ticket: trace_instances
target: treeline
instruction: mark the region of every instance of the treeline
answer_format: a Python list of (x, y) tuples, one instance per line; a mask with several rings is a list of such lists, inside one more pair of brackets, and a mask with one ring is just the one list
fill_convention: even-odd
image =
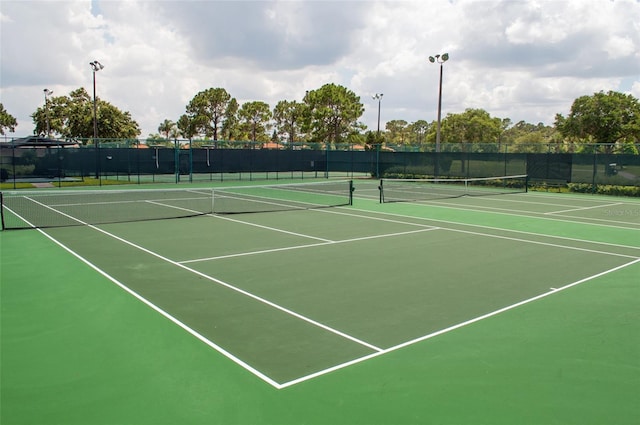
[[(430, 150), (436, 141), (436, 124), (425, 120), (410, 122), (400, 119), (389, 120), (380, 132), (368, 130), (360, 120), (365, 110), (359, 96), (345, 87), (334, 84), (326, 84), (315, 90), (307, 91), (301, 102), (282, 100), (273, 107), (262, 101), (249, 101), (241, 104), (223, 88), (210, 88), (197, 93), (185, 107), (185, 113), (174, 120), (168, 118), (158, 125), (158, 133), (149, 135), (147, 139), (157, 143), (177, 139), (195, 141), (249, 141), (253, 143), (274, 143), (291, 146), (308, 143), (325, 145), (348, 144), (373, 148), (377, 145), (407, 148), (413, 150)], [(514, 123), (508, 118), (493, 117), (484, 109), (471, 109), (446, 115), (441, 121), (441, 135), (442, 143), (464, 146), (486, 144), (498, 147), (508, 145), (511, 151), (543, 152), (552, 144), (562, 151), (593, 150), (598, 144), (605, 152), (638, 154), (637, 146), (640, 142), (640, 103), (634, 96), (610, 91), (580, 97), (573, 102), (570, 113), (566, 117), (557, 113), (553, 126), (520, 122)], [(82, 87), (66, 96), (51, 97), (33, 113), (34, 133), (69, 139), (80, 140), (92, 145), (94, 110), (93, 100)], [(137, 139), (140, 135), (141, 129), (129, 112), (124, 112), (104, 100), (96, 99), (96, 120), (98, 139)], [(16, 120), (0, 105), (0, 132), (15, 130)]]

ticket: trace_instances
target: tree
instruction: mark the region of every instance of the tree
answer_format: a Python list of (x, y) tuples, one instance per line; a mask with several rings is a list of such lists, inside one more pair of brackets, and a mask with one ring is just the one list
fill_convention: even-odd
[(224, 123), (222, 128), (223, 138), (226, 138), (228, 140), (236, 140), (239, 134), (240, 129), (238, 115), (239, 105), (236, 99), (232, 98), (229, 102), (225, 111), (224, 116)]
[(230, 95), (224, 88), (210, 88), (196, 94), (186, 107), (187, 114), (196, 124), (198, 131), (202, 133), (207, 137), (212, 136), (214, 141), (218, 141), (218, 132), (224, 121), (227, 108), (231, 99)]
[(499, 137), (502, 132), (502, 120), (499, 118), (492, 118), (488, 112), (482, 109), (477, 109), (467, 108), (463, 114), (448, 114), (442, 122), (442, 129), (443, 139), (450, 143), (488, 143), (497, 142)]
[(268, 138), (267, 130), (270, 128), (269, 121), (271, 118), (271, 113), (269, 105), (266, 103), (261, 101), (245, 102), (238, 112), (238, 116), (242, 125), (249, 133), (252, 141), (255, 142), (258, 140), (267, 142)]
[(15, 118), (6, 111), (2, 103), (0, 103), (0, 135), (5, 135), (5, 129), (7, 129), (11, 132), (14, 132), (18, 124)]
[(543, 153), (548, 151), (548, 145), (544, 143), (548, 141), (545, 138), (543, 133), (539, 131), (534, 131), (525, 133), (519, 136), (514, 140), (512, 144), (513, 148), (511, 149), (513, 152), (530, 153)]
[(391, 120), (386, 122), (385, 128), (388, 133), (388, 143), (403, 145), (407, 140), (408, 132), (408, 125), (407, 121), (403, 120)]
[[(51, 120), (51, 131), (59, 134), (65, 137), (73, 137), (88, 138), (93, 137), (94, 133), (93, 122), (93, 110), (91, 98), (84, 88), (80, 88), (71, 92), (68, 96), (53, 97), (49, 99), (49, 116)], [(39, 134), (45, 127), (41, 119), (38, 119), (36, 130)], [(102, 108), (98, 109), (99, 99), (96, 99), (96, 105), (97, 117)], [(100, 125), (98, 125), (98, 136), (100, 133)]]
[(197, 134), (197, 127), (195, 121), (185, 114), (181, 115), (176, 124), (178, 130), (182, 136), (190, 140)]
[(128, 139), (136, 138), (141, 132), (138, 124), (132, 118), (129, 112), (123, 112), (114, 106), (106, 102), (101, 102), (99, 108), (98, 118), (97, 122), (98, 126), (98, 134), (99, 138)]
[(410, 139), (409, 143), (415, 145), (422, 145), (425, 141), (425, 137), (427, 132), (429, 128), (429, 123), (424, 120), (418, 120), (411, 124), (410, 124), (408, 129), (410, 133)]
[(295, 101), (288, 101), (285, 100), (278, 102), (273, 111), (273, 117), (277, 130), (277, 134), (282, 137), (286, 138), (289, 148), (291, 149), (296, 141), (296, 136), (302, 132), (302, 124), (306, 109), (306, 105)]
[(503, 120), (503, 128), (507, 126), (500, 136), (500, 144), (506, 144), (509, 152), (545, 152), (549, 151), (549, 143), (560, 142), (557, 139), (557, 133), (553, 127), (545, 126), (542, 122), (535, 125), (524, 121), (520, 121), (514, 125), (510, 125), (511, 122), (509, 119)]
[(166, 139), (170, 139), (170, 136), (177, 137), (178, 133), (178, 129), (175, 123), (169, 119), (165, 119), (159, 126), (157, 131), (163, 134), (164, 134)]
[(379, 150), (384, 143), (385, 139), (383, 132), (378, 133), (377, 131), (367, 131), (364, 138), (365, 140), (365, 150)]
[(640, 103), (634, 96), (612, 91), (605, 93), (601, 91), (591, 96), (583, 96), (576, 99), (572, 105), (569, 116), (565, 118), (560, 114), (556, 115), (555, 126), (562, 135), (569, 138), (574, 137), (586, 142), (594, 142), (605, 146), (605, 152), (613, 152), (615, 148), (620, 148), (629, 143), (637, 143), (640, 138)]
[[(93, 117), (93, 101), (83, 87), (73, 91), (67, 96), (52, 97), (47, 104), (48, 111), (49, 127), (51, 132), (63, 137), (77, 139), (88, 139), (94, 136)], [(100, 99), (96, 99), (96, 119), (99, 138), (124, 139), (137, 137), (141, 132), (138, 123), (133, 120), (129, 112), (123, 112), (113, 105)], [(47, 112), (44, 107), (40, 107), (31, 115), (35, 126), (34, 134), (45, 133), (47, 128)]]
[(342, 142), (350, 133), (358, 132), (362, 126), (358, 121), (364, 111), (360, 98), (351, 91), (340, 85), (329, 83), (316, 90), (307, 92), (303, 100), (307, 106), (303, 128), (309, 132), (316, 142), (334, 143)]

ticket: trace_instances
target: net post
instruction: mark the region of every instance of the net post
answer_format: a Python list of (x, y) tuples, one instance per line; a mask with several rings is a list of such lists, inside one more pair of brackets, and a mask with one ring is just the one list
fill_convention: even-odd
[(0, 193), (0, 219), (1, 225), (2, 230), (5, 230), (4, 211), (3, 193), (1, 191)]
[(529, 182), (529, 178), (528, 174), (526, 175), (525, 176), (525, 193), (528, 193)]
[(353, 182), (353, 180), (349, 180), (349, 198), (348, 205), (353, 205), (353, 193), (355, 189)]
[(380, 181), (378, 188), (379, 190), (379, 203), (384, 203), (383, 186), (383, 181), (381, 178)]

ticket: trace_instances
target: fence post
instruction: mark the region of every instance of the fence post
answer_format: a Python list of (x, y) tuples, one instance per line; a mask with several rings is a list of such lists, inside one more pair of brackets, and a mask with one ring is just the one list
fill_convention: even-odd
[(189, 139), (189, 182), (193, 182), (193, 155), (191, 139)]
[(99, 186), (101, 186), (101, 180), (100, 163), (99, 142), (97, 138), (94, 138), (94, 142), (96, 154), (96, 177), (99, 181)]
[(326, 149), (325, 150), (326, 154), (325, 155), (325, 178), (329, 178), (329, 154), (330, 142), (325, 142)]
[(376, 144), (376, 178), (380, 178), (379, 162), (379, 158), (380, 154), (381, 144)]
[(174, 163), (175, 183), (179, 183), (180, 175), (179, 165), (180, 159), (180, 154), (178, 146), (178, 143), (176, 138), (174, 138)]
[(592, 184), (592, 193), (596, 193), (596, 184), (597, 164), (597, 147), (594, 147), (593, 158), (593, 163)]
[(507, 176), (507, 171), (508, 165), (507, 167), (508, 161), (508, 148), (507, 144), (504, 144), (504, 176)]

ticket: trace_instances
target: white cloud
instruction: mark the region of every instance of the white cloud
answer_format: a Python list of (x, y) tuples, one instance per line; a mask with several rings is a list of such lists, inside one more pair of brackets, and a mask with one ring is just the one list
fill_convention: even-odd
[(640, 81), (638, 81), (633, 83), (631, 90), (629, 94), (633, 95), (635, 97), (640, 99)]
[(0, 11), (0, 22), (4, 23), (8, 23), (13, 21), (12, 20), (10, 16), (8, 16)]
[(153, 1), (83, 0), (37, 1), (3, 0), (0, 4), (0, 101), (19, 122), (16, 136), (32, 133), (33, 125), (29, 116), (42, 104), (45, 86), (61, 96), (81, 86), (91, 93), (92, 77), (88, 62), (97, 59), (106, 67), (96, 75), (98, 96), (131, 113), (143, 129), (142, 138), (155, 131), (164, 118), (177, 120), (194, 94), (211, 87), (223, 87), (240, 102), (262, 100), (273, 106), (280, 100), (301, 100), (305, 92), (329, 82), (342, 84), (360, 96), (366, 110), (362, 120), (371, 128), (376, 128), (377, 104), (370, 95), (383, 92), (382, 121), (401, 119), (408, 121), (435, 119), (439, 68), (426, 60), (429, 55), (448, 52), (452, 58), (444, 65), (443, 113), (458, 113), (469, 107), (485, 109), (494, 116), (551, 125), (556, 113), (566, 114), (575, 98), (602, 90), (631, 91), (637, 98), (640, 84), (640, 4), (634, 0), (479, 1), (475, 0), (397, 1)]
[(609, 37), (604, 46), (607, 52), (608, 58), (613, 59), (617, 59), (632, 56), (638, 51), (638, 46), (636, 46), (633, 40), (628, 36), (621, 37), (614, 35)]

